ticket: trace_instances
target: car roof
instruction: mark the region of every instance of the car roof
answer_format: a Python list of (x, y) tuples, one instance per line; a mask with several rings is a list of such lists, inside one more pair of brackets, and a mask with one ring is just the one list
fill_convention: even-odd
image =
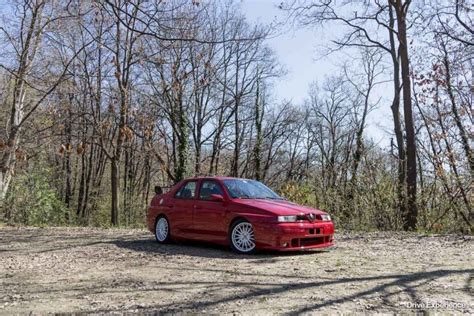
[(232, 179), (247, 180), (251, 180), (249, 179), (235, 177), (221, 176), (197, 176), (192, 178), (186, 179), (187, 180), (192, 180), (209, 179), (214, 179), (223, 180)]

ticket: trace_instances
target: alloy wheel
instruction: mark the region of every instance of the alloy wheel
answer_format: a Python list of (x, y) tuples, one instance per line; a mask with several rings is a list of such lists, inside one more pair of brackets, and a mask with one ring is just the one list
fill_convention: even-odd
[(166, 242), (169, 238), (169, 225), (167, 219), (164, 217), (160, 217), (156, 223), (155, 230), (155, 236), (157, 241), (161, 243), (162, 243)]
[(233, 248), (238, 252), (243, 253), (252, 253), (255, 249), (255, 240), (253, 228), (249, 222), (245, 221), (242, 221), (236, 224), (235, 224), (232, 230), (231, 236), (231, 240)]

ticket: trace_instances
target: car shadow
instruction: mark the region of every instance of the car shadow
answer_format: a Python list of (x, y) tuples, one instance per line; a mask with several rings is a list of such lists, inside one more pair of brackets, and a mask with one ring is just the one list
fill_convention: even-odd
[(152, 238), (142, 238), (138, 239), (123, 239), (108, 241), (120, 248), (123, 248), (132, 251), (149, 253), (150, 254), (175, 255), (184, 255), (196, 257), (211, 258), (234, 259), (261, 259), (263, 260), (281, 257), (296, 256), (302, 256), (327, 252), (327, 249), (322, 249), (299, 251), (284, 252), (263, 250), (257, 252), (253, 254), (238, 254), (231, 251), (230, 247), (206, 242), (196, 241), (181, 241), (168, 244), (159, 244)]

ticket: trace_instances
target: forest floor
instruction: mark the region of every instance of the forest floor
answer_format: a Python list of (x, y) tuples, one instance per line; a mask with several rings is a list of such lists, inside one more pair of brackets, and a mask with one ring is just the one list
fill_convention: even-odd
[(151, 234), (144, 230), (77, 228), (26, 228), (0, 227), (0, 314), (26, 313), (71, 312), (114, 313), (118, 312), (242, 314), (248, 315), (351, 311), (356, 312), (406, 312), (425, 311), (431, 313), (474, 313), (474, 237), (453, 235), (441, 236), (427, 236), (397, 233), (336, 234), (336, 245), (328, 250), (290, 253), (262, 253), (251, 256), (236, 255), (224, 247), (188, 244), (158, 245)]

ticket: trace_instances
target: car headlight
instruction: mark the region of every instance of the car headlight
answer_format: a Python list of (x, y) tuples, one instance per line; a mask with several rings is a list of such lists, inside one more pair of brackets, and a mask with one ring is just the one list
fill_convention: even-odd
[(297, 216), (293, 215), (294, 216), (278, 216), (277, 219), (278, 222), (296, 222), (297, 220)]
[(322, 214), (321, 217), (322, 221), (331, 221), (331, 218), (329, 214)]

